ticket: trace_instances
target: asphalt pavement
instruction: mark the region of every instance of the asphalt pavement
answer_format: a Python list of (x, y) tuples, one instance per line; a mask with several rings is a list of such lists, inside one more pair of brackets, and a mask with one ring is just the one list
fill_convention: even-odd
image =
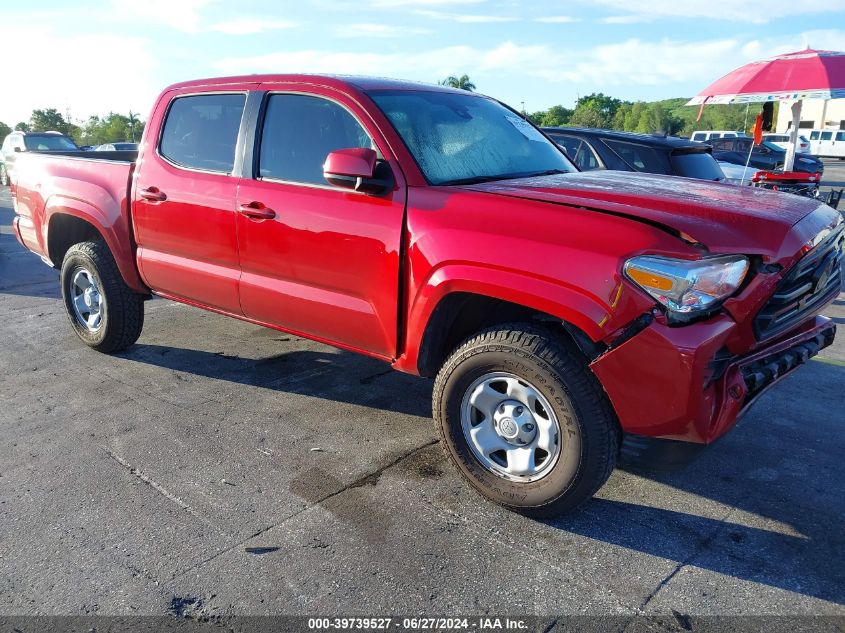
[[(245, 614), (540, 614), (668, 615), (684, 631), (688, 615), (845, 615), (845, 432), (845, 329), (832, 346), (762, 398), (731, 433), (681, 473), (616, 470), (597, 497), (575, 516), (544, 522), (524, 518), (486, 502), (468, 488), (442, 454), (430, 415), (431, 382), (393, 372), (377, 361), (161, 299), (147, 303), (145, 329), (138, 343), (125, 353), (106, 357), (83, 346), (72, 334), (59, 298), (58, 273), (19, 246), (12, 235), (9, 190), (0, 194), (0, 614), (113, 615), (152, 614), (199, 618)], [(845, 327), (845, 292), (827, 313)]]

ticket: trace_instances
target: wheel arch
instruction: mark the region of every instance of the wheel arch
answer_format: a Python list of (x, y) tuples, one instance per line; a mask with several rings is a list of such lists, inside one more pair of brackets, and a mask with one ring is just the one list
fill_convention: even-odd
[(410, 313), (406, 352), (396, 368), (426, 376), (434, 376), (450, 351), (465, 338), (483, 328), (506, 322), (538, 322), (547, 324), (565, 339), (574, 343), (587, 358), (595, 357), (605, 348), (601, 342), (606, 335), (602, 327), (607, 320), (609, 307), (582, 292), (543, 280), (499, 270), (491, 279), (490, 271), (459, 267), (464, 270), (438, 271), (418, 295)]
[(123, 243), (114, 228), (107, 220), (106, 216), (100, 212), (91, 204), (78, 200), (55, 196), (49, 200), (45, 206), (45, 249), (48, 258), (54, 267), (60, 267), (64, 257), (70, 247), (81, 242), (100, 239), (105, 242), (115, 260), (121, 275), (126, 284), (136, 292), (147, 294), (149, 290), (140, 279), (136, 268), (131, 245)]

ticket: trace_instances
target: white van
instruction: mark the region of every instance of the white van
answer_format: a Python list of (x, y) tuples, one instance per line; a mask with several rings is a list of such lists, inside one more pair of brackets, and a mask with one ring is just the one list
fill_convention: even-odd
[(702, 131), (695, 131), (689, 139), (693, 141), (704, 142), (715, 139), (722, 138), (729, 138), (744, 137), (748, 135), (744, 133), (745, 132), (732, 130), (706, 130)]
[[(790, 134), (764, 133), (762, 136), (763, 140), (771, 143), (779, 147), (786, 151), (790, 143)], [(797, 153), (810, 153), (810, 141), (803, 135), (799, 135), (798, 144), (796, 150)]]
[(845, 160), (845, 130), (827, 129), (814, 129), (810, 131), (809, 139), (810, 143), (810, 153), (819, 157), (835, 157)]

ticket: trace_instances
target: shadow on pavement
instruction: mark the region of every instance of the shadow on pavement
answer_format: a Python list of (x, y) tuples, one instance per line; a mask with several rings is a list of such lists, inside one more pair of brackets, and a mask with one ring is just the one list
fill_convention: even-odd
[(144, 344), (136, 344), (119, 357), (168, 369), (236, 383), (301, 394), (423, 417), (430, 417), (430, 385), (424, 389), (426, 398), (415, 398), (408, 395), (418, 391), (425, 380), (391, 370), (389, 365), (380, 361), (344, 351), (329, 352), (301, 350), (288, 352), (260, 360), (247, 359), (199, 350)]
[[(829, 467), (836, 445), (824, 445), (818, 466), (804, 449), (814, 449), (826, 433), (839, 427), (842, 413), (823, 406), (808, 411), (807, 419), (784, 428), (771, 425), (767, 416), (754, 415), (682, 472), (665, 473), (633, 472), (662, 485), (657, 503), (669, 503), (673, 508), (707, 506), (710, 516), (626, 501), (597, 499), (588, 504), (584, 512), (547, 523), (557, 529), (719, 573), (839, 603), (845, 603), (845, 533), (841, 528), (844, 511), (841, 469)], [(424, 397), (419, 394), (420, 379), (394, 372), (384, 363), (346, 352), (294, 351), (257, 361), (195, 350), (138, 344), (121, 356), (125, 359), (240, 384), (258, 386), (423, 417), (430, 416), (427, 386)], [(802, 368), (803, 378), (792, 377), (824, 393), (838, 394), (845, 383), (845, 368), (818, 364)], [(781, 392), (780, 398), (796, 399), (788, 393)]]
[[(812, 362), (769, 393), (779, 398), (776, 404), (769, 396), (758, 402), (738, 427), (681, 472), (650, 472), (631, 468), (632, 473), (662, 485), (660, 499), (645, 499), (643, 503), (614, 500), (595, 499), (579, 514), (549, 523), (560, 529), (711, 571), (845, 605), (845, 532), (842, 528), (845, 504), (841, 463), (843, 413), (840, 400), (845, 380), (845, 367)], [(721, 518), (711, 518), (646, 504), (664, 505), (667, 494), (712, 516), (722, 514)], [(805, 415), (800, 415), (804, 397), (808, 402)]]

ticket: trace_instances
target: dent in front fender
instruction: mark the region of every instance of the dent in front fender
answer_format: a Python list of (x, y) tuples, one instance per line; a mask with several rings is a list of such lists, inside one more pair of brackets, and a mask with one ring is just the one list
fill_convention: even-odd
[(656, 321), (628, 340), (595, 360), (590, 366), (602, 384), (615, 410), (623, 430), (628, 433), (708, 443), (712, 438), (711, 422), (720, 413), (733, 413), (725, 407), (734, 409), (737, 415), (742, 407), (742, 394), (737, 398), (720, 393), (720, 381), (711, 381), (711, 362), (730, 336), (736, 325), (728, 316), (721, 315), (707, 321), (683, 327), (670, 327)]

